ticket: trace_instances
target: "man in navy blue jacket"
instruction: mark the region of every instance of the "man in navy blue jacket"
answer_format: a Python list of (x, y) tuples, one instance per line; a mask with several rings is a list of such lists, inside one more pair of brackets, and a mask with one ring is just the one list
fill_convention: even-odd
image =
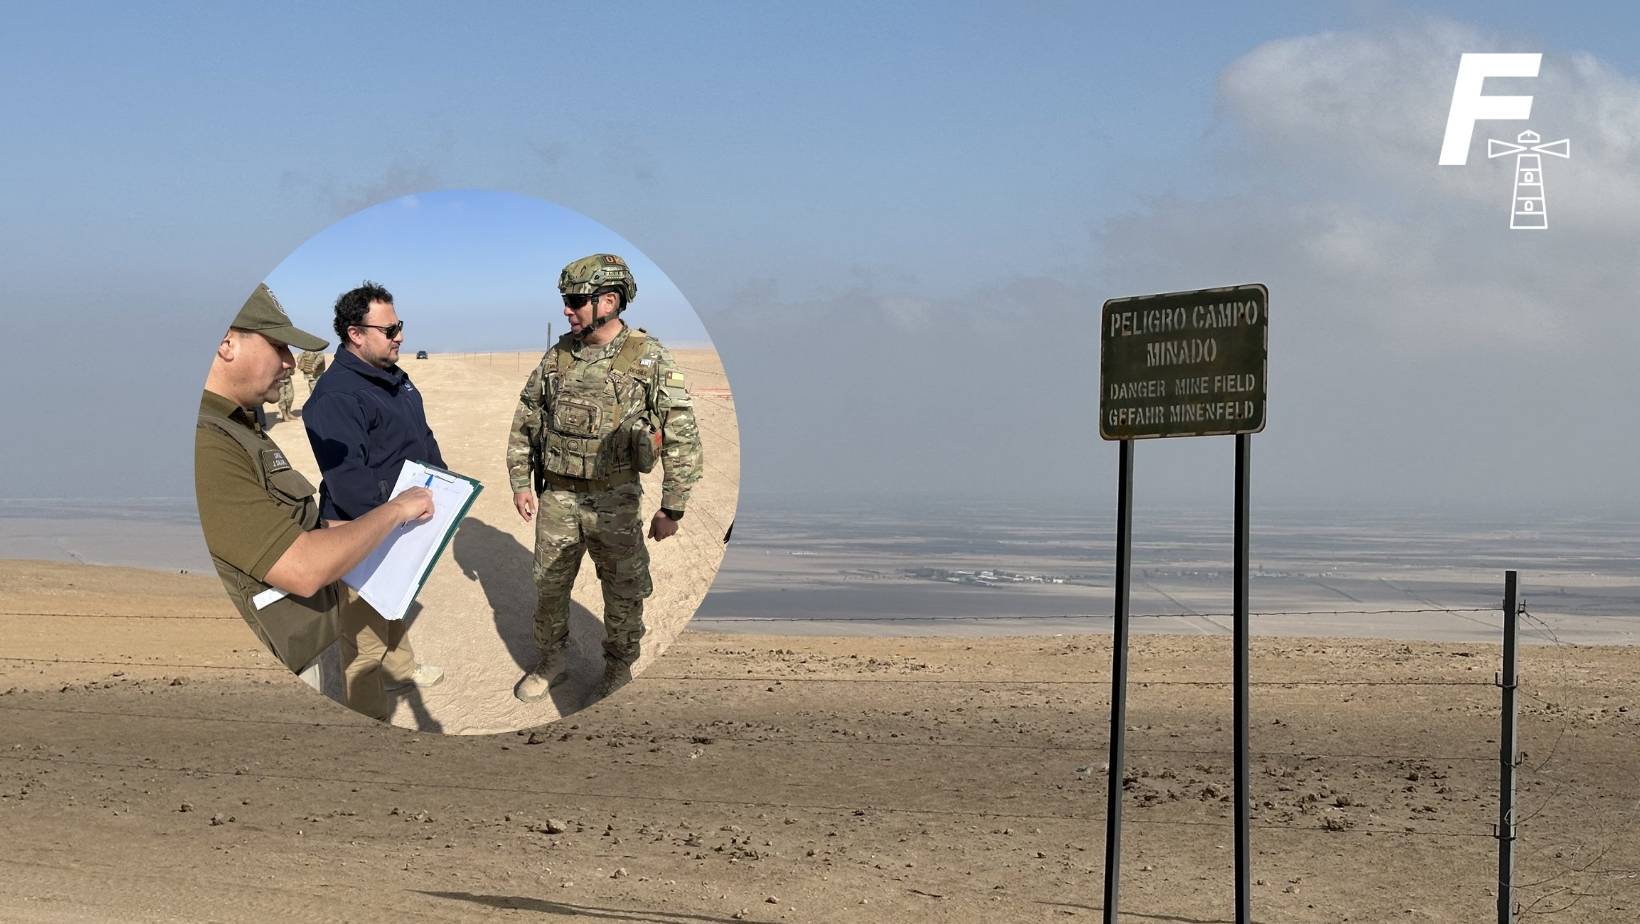
[[(368, 282), (341, 295), (335, 303), (334, 327), (341, 345), (327, 373), (321, 377), (305, 405), (302, 418), (321, 474), (320, 516), (327, 521), (352, 521), (387, 501), (405, 460), (445, 467), (436, 439), (427, 423), (421, 396), (397, 362), (405, 324), (397, 316), (391, 293), (377, 283)], [(402, 620), (388, 621), (350, 590), (348, 604), (341, 613), (339, 638), (348, 706), (385, 721), (393, 711), (385, 692), (415, 686), (430, 686), (442, 679), (442, 671), (431, 665), (417, 665)]]

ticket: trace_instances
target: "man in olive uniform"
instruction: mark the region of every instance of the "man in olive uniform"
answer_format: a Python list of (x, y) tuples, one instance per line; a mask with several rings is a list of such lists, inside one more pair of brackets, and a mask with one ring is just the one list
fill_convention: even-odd
[(345, 597), (340, 580), (398, 526), (432, 516), (432, 495), (424, 489), (411, 489), (358, 520), (322, 529), (314, 489), (254, 420), (253, 412), (275, 397), (295, 366), (289, 346), (321, 350), (326, 342), (295, 327), (265, 284), (247, 300), (216, 349), (201, 401), (196, 432), (195, 469), (197, 505), (205, 538), (216, 569), (237, 609), (263, 643), (292, 671), (301, 672), (337, 638), (337, 618)]
[(533, 570), (538, 596), (534, 627), (539, 660), (515, 686), (515, 697), (527, 702), (538, 700), (568, 677), (566, 649), (571, 590), (585, 552), (592, 556), (603, 591), (605, 668), (594, 695), (606, 695), (630, 679), (644, 633), (643, 600), (653, 592), (640, 512), (640, 474), (651, 470), (658, 459), (665, 468), (659, 510), (650, 522), (648, 535), (660, 542), (676, 533), (691, 488), (702, 472), (702, 451), (690, 396), (668, 350), (642, 330), (629, 328), (618, 316), (636, 296), (635, 280), (624, 260), (614, 254), (596, 254), (570, 263), (560, 274), (559, 285), (569, 329), (544, 356), (521, 392), (508, 444), (507, 463), (516, 508), (524, 520), (536, 523), (536, 561)]

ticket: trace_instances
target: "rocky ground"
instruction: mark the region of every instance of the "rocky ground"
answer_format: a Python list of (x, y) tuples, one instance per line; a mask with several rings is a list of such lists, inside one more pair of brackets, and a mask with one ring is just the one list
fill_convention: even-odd
[[(668, 655), (616, 696), (554, 724), (493, 736), (444, 736), (375, 725), (316, 695), (257, 650), (209, 577), (14, 561), (0, 565), (0, 870), (0, 905), (7, 920), (258, 920), (290, 912), (325, 919), (458, 920), (501, 912), (523, 919), (667, 922), (1096, 920), (1101, 913), (1110, 638), (862, 638), (683, 634)], [(1259, 922), (1487, 921), (1495, 919), (1498, 657), (1496, 646), (1260, 638), (1253, 649), (1253, 905)], [(1640, 764), (1640, 706), (1631, 648), (1530, 646), (1522, 656), (1519, 899), (1544, 921), (1623, 922), (1640, 919), (1640, 827), (1631, 783)], [(1132, 648), (1121, 902), (1125, 921), (1233, 921), (1229, 653), (1223, 638), (1142, 636)]]

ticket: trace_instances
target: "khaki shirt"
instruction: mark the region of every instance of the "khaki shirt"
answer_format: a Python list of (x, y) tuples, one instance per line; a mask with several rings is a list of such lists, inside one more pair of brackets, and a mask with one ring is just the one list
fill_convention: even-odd
[[(265, 645), (293, 671), (301, 671), (336, 638), (336, 617), (343, 600), (338, 581), (309, 597), (290, 596), (257, 610), (251, 598), (268, 588), (266, 575), (304, 531), (319, 527), (318, 508), (311, 483), (291, 466), (281, 449), (261, 430), (250, 413), (224, 397), (205, 390), (200, 405), (201, 424), (196, 428), (195, 464), (196, 498), (204, 537), (220, 578), (240, 613)], [(253, 459), (246, 444), (257, 447), (257, 458)], [(218, 428), (231, 428), (244, 442)]]
[[(195, 462), (196, 494), (202, 528), (211, 554), (260, 581), (302, 532), (300, 507), (277, 502), (269, 494), (244, 448), (235, 440), (215, 429), (201, 428), (196, 433)], [(255, 432), (271, 451), (282, 453), (274, 442), (257, 426), (251, 414), (224, 397), (204, 391), (199, 414), (224, 420)]]

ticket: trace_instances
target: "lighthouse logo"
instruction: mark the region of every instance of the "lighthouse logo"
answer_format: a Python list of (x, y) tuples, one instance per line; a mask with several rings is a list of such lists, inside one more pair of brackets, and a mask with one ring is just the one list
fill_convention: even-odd
[[(1466, 166), (1476, 121), (1485, 120), (1529, 120), (1533, 96), (1486, 95), (1481, 91), (1486, 77), (1537, 77), (1542, 53), (1466, 53), (1461, 56), (1439, 161), (1440, 166)], [(1514, 183), (1510, 203), (1510, 228), (1517, 230), (1545, 230), (1549, 227), (1542, 155), (1570, 158), (1569, 138), (1545, 143), (1537, 132), (1527, 128), (1510, 141), (1488, 138), (1488, 159), (1515, 154)]]

